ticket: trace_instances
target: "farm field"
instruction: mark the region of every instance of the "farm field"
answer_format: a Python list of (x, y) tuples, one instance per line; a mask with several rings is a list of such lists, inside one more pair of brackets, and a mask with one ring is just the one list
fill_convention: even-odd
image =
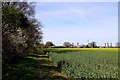
[(61, 71), (63, 70), (66, 74), (68, 77), (73, 78), (118, 78), (118, 48), (50, 48), (52, 49), (47, 49), (51, 52), (48, 55), (50, 56), (51, 60), (53, 60), (56, 65), (60, 70)]
[(87, 50), (99, 50), (102, 51), (100, 50), (111, 51), (117, 51), (117, 53), (120, 48), (49, 48), (46, 50), (55, 51), (74, 51)]

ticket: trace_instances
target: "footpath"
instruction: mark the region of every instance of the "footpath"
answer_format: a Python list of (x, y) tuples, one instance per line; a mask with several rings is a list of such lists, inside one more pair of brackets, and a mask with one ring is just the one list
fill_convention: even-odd
[(38, 66), (37, 72), (38, 76), (37, 74), (37, 80), (69, 80), (63, 71), (59, 72), (58, 67), (57, 69), (57, 65), (56, 67), (53, 62), (49, 57), (48, 55), (39, 55)]

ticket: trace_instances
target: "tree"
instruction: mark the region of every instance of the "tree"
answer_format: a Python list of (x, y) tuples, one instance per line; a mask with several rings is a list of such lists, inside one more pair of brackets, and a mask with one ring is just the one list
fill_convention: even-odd
[(82, 44), (78, 47), (83, 48), (85, 48), (85, 46), (86, 45)]
[(72, 46), (73, 45), (69, 42), (65, 42), (64, 41), (63, 46), (68, 48)]
[(93, 41), (87, 45), (90, 47), (95, 48), (97, 47), (97, 46), (95, 41)]
[(42, 37), (41, 24), (36, 20), (34, 16), (35, 14), (34, 7), (35, 7), (33, 3), (21, 2), (2, 2), (2, 47), (3, 63), (6, 62), (16, 59), (18, 59), (15, 57), (27, 55), (25, 54), (28, 53), (34, 50), (33, 47), (33, 45), (35, 45), (39, 42), (40, 42)]
[(45, 48), (49, 48), (50, 46), (54, 46), (54, 45), (51, 41), (47, 41), (45, 45)]

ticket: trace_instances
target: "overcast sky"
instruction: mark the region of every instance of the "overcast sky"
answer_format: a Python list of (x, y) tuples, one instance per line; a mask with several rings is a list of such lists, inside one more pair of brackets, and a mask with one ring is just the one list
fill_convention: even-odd
[(65, 2), (38, 2), (36, 5), (36, 16), (35, 16), (43, 25), (43, 30), (42, 28), (43, 34), (43, 40), (44, 44), (46, 41), (51, 41), (57, 45), (64, 45), (62, 44), (66, 41), (69, 42), (77, 44), (75, 43), (79, 42), (81, 44), (87, 44), (87, 40), (89, 39), (89, 42), (93, 41), (97, 42), (97, 45), (104, 45), (105, 42), (109, 42), (114, 44), (113, 45), (118, 41), (118, 3), (116, 2)]

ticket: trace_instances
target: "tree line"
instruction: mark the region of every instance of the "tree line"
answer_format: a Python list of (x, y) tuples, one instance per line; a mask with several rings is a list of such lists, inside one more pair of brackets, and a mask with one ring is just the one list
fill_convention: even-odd
[(80, 46), (78, 42), (76, 46), (74, 43), (66, 42), (64, 42), (62, 46), (56, 46), (53, 42), (49, 41), (47, 41), (44, 45), (43, 43), (43, 47), (46, 48), (52, 47), (55, 48), (97, 48), (98, 47), (96, 42), (94, 41), (91, 42), (86, 45), (83, 44), (81, 45)]
[(95, 41), (89, 42), (89, 43), (85, 45), (86, 44), (79, 44), (78, 42), (76, 46), (74, 43), (66, 42), (64, 42), (62, 46), (57, 46), (51, 41), (47, 41), (44, 45), (43, 43), (43, 47), (47, 48), (51, 48), (49, 47), (54, 48), (120, 48), (120, 43), (118, 41), (115, 46), (112, 46), (112, 43), (106, 43), (102, 46), (98, 46), (96, 42)]
[(19, 57), (23, 57), (27, 55), (28, 53), (33, 52), (36, 47), (40, 44), (42, 37), (42, 32), (41, 30), (42, 26), (40, 22), (35, 18), (35, 3), (21, 2), (2, 2), (2, 60), (3, 64), (10, 62), (12, 62), (12, 61), (17, 59)]

